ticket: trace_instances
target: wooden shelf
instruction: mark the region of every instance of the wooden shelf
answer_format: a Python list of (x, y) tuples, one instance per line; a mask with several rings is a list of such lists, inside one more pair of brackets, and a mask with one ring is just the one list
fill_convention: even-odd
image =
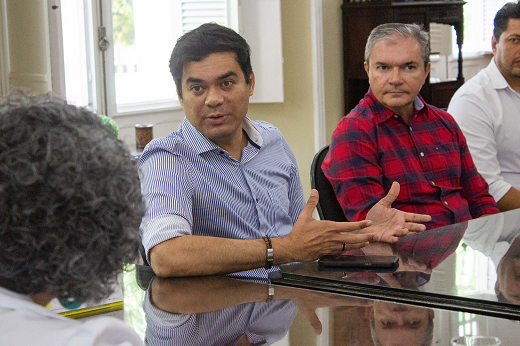
[(368, 89), (368, 78), (364, 69), (364, 50), (367, 38), (373, 28), (381, 24), (390, 22), (411, 23), (422, 25), (428, 31), (431, 23), (447, 24), (453, 26), (457, 35), (457, 43), (459, 51), (458, 64), (458, 75), (457, 80), (430, 84), (429, 77), (421, 90), (421, 95), (427, 103), (442, 108), (447, 108), (452, 95), (464, 82), (462, 66), (462, 55), (461, 50), (463, 42), (463, 9), (464, 1), (424, 1), (402, 2), (381, 1), (363, 2), (351, 2), (345, 0), (342, 6), (343, 16), (344, 81), (345, 91), (345, 109), (347, 113), (363, 98)]

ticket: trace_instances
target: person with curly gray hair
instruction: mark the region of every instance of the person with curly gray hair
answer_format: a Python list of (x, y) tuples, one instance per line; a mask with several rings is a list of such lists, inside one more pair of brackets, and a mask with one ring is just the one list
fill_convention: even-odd
[(132, 329), (116, 319), (107, 317), (90, 320), (83, 323), (63, 317), (45, 308), (52, 298), (82, 302), (98, 301), (110, 294), (125, 264), (134, 262), (138, 256), (140, 240), (138, 229), (144, 210), (136, 164), (125, 146), (102, 121), (100, 117), (85, 109), (79, 108), (48, 96), (30, 96), (21, 92), (14, 92), (0, 101), (0, 244), (0, 345), (142, 345), (142, 341)]

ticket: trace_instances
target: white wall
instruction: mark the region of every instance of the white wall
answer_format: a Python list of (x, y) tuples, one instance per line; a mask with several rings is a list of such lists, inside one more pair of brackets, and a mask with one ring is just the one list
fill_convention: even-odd
[(8, 42), (10, 67), (9, 84), (11, 88), (22, 87), (30, 89), (33, 93), (46, 93), (52, 90), (51, 81), (51, 74), (49, 44), (48, 28), (47, 2), (44, 0), (6, 0), (7, 23), (7, 27), (9, 38)]

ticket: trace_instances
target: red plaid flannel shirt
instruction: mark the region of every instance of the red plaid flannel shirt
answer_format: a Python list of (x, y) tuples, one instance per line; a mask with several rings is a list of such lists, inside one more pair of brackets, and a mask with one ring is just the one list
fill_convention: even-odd
[(371, 207), (387, 194), (393, 181), (399, 182), (401, 186), (400, 194), (392, 206), (403, 211), (432, 215), (432, 221), (426, 224), (427, 228), (433, 228), (468, 220), (486, 214), (499, 213), (496, 203), (488, 191), (488, 185), (476, 170), (467, 146), (465, 138), (455, 121), (448, 113), (425, 103), (419, 95), (414, 102), (415, 115), (409, 125), (378, 101), (370, 90), (357, 106), (341, 120), (334, 133), (328, 154), (322, 166), (324, 173), (332, 183), (339, 201), (349, 221), (363, 220)]

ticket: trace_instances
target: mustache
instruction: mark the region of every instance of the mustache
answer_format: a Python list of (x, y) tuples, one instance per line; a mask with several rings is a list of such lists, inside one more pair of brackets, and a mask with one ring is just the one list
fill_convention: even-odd
[(386, 89), (385, 88), (384, 93), (408, 93), (408, 90), (403, 89), (399, 88), (388, 88), (390, 89)]

